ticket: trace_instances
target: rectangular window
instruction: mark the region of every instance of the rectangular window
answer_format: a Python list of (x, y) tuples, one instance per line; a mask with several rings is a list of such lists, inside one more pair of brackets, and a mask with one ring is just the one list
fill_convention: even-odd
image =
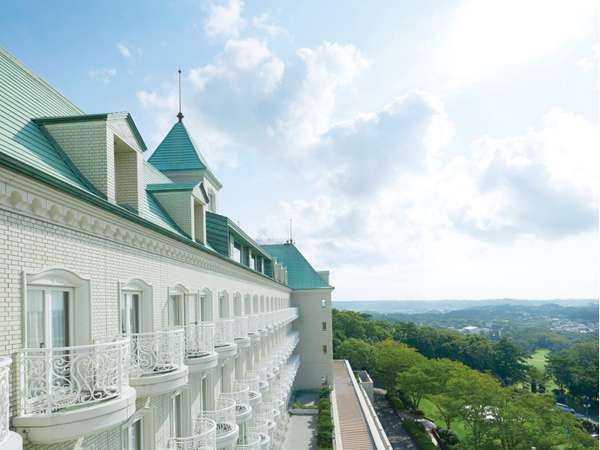
[(322, 309), (326, 308), (327, 304), (325, 299), (321, 299), (321, 308), (324, 308)]
[(327, 345), (323, 345), (322, 348), (323, 353), (326, 354), (327, 352)]
[(27, 293), (27, 333), (26, 338), (27, 346), (31, 348), (39, 348), (64, 347), (70, 345), (73, 323), (71, 313), (72, 290), (63, 288), (30, 287)]
[(242, 260), (242, 249), (241, 245), (237, 242), (234, 242), (232, 248), (232, 253), (231, 258), (235, 261), (240, 263), (244, 262)]
[(142, 443), (142, 423), (141, 419), (134, 421), (128, 428), (127, 431), (127, 440), (128, 450), (143, 450)]
[(326, 331), (327, 329), (327, 324), (324, 320), (324, 322), (322, 322), (322, 331)]
[(181, 402), (181, 394), (176, 394), (171, 397), (171, 437), (182, 437), (182, 422), (181, 417), (182, 413)]

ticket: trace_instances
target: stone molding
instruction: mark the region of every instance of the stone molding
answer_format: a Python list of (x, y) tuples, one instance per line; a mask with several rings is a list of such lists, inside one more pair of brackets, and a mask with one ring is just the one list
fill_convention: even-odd
[(287, 293), (292, 291), (288, 288), (258, 275), (254, 275), (241, 268), (235, 267), (233, 263), (228, 263), (220, 258), (190, 247), (181, 242), (169, 238), (142, 226), (131, 222), (50, 188), (35, 181), (15, 174), (0, 167), (0, 208), (38, 220), (130, 247), (193, 266), (197, 269), (277, 289)]

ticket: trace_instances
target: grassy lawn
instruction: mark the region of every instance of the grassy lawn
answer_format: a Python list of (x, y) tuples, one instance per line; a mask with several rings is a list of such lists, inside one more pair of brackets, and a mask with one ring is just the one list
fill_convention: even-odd
[(546, 360), (546, 356), (551, 352), (547, 349), (539, 349), (534, 352), (532, 356), (526, 360), (527, 364), (532, 366), (536, 368), (541, 371), (545, 371)]
[[(526, 360), (526, 363), (536, 368), (541, 371), (545, 371), (546, 361), (546, 356), (549, 354), (550, 350), (546, 349), (538, 349), (533, 353), (531, 357)], [(546, 392), (551, 393), (553, 389), (558, 388), (554, 380), (549, 380), (546, 384)]]
[[(445, 428), (445, 424), (442, 418), (438, 413), (436, 408), (432, 402), (427, 399), (424, 399), (420, 402), (419, 409), (423, 411), (426, 416), (434, 421), (438, 428)], [(452, 424), (451, 428), (454, 433), (458, 436), (459, 440), (463, 441), (467, 434), (464, 423), (459, 420), (455, 420)]]

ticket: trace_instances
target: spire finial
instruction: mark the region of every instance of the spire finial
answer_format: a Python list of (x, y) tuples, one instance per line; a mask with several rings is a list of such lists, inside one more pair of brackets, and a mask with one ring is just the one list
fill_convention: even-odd
[(179, 111), (177, 115), (178, 120), (181, 122), (184, 116), (183, 115), (181, 111), (181, 74), (182, 72), (180, 68), (178, 68), (178, 81), (179, 101)]

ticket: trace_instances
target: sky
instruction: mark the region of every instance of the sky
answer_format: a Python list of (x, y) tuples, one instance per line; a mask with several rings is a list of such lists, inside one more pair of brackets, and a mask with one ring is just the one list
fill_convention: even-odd
[(0, 19), (0, 44), (88, 113), (130, 111), (148, 146), (148, 157), (177, 119), (177, 68), (181, 67), (183, 120), (223, 185), (218, 208), (258, 240), (285, 241), (292, 218), (294, 241), (317, 269), (330, 269), (336, 300), (524, 298), (535, 299), (598, 297), (598, 170), (600, 166), (598, 5), (595, 0), (555, 0), (359, 1), (161, 1), (47, 2), (26, 0), (5, 4)]

